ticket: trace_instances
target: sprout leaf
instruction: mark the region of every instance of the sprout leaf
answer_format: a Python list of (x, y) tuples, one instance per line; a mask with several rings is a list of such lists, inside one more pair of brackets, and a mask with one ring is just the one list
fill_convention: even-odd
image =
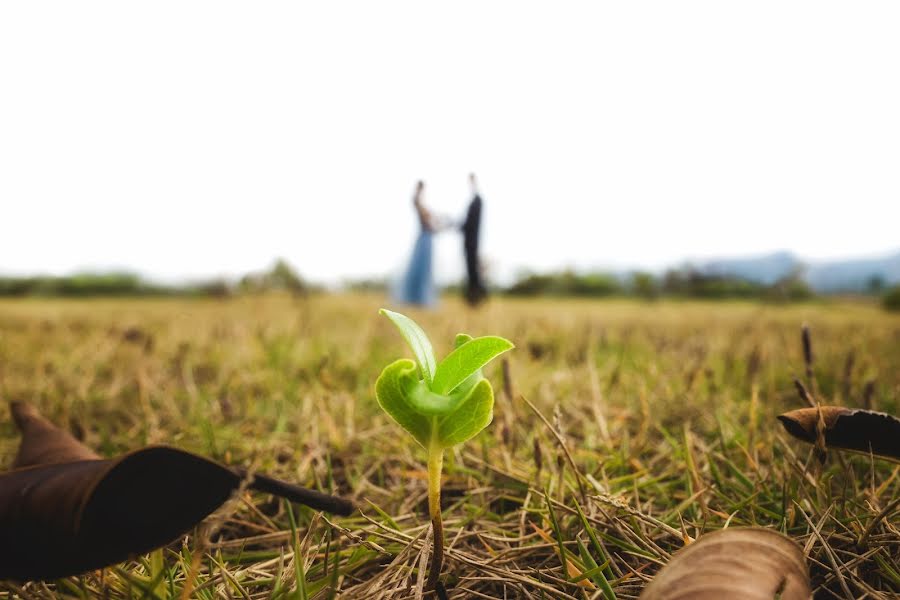
[(448, 448), (469, 440), (489, 425), (492, 420), (494, 399), (491, 385), (487, 380), (482, 378), (455, 411), (440, 419), (438, 424), (437, 441), (441, 447)]
[(411, 319), (401, 314), (385, 309), (381, 309), (381, 314), (385, 315), (395, 324), (415, 355), (425, 381), (430, 386), (435, 374), (436, 366), (436, 361), (431, 343), (424, 331)]
[[(513, 344), (504, 338), (493, 336), (486, 336), (470, 340), (460, 345), (443, 360), (437, 367), (431, 387), (434, 392), (440, 394), (448, 394), (458, 387), (466, 379), (477, 372), (495, 357), (513, 348)], [(461, 339), (457, 336), (457, 343)]]
[(401, 359), (387, 366), (376, 381), (375, 390), (378, 403), (389, 416), (414, 437), (419, 444), (429, 450), (444, 449), (464, 442), (472, 438), (489, 424), (493, 417), (493, 392), (490, 382), (483, 377), (482, 368), (493, 359), (514, 347), (510, 341), (496, 336), (473, 337), (460, 333), (454, 340), (455, 349), (436, 366), (432, 346), (423, 330), (412, 320), (401, 314), (384, 309), (379, 311), (392, 320), (415, 353), (419, 365), (408, 359)]

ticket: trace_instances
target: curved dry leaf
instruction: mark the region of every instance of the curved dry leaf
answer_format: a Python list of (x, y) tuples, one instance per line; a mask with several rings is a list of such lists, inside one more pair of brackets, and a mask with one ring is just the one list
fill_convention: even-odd
[[(0, 531), (4, 532), (0, 550), (0, 579), (31, 580), (53, 579), (101, 568), (165, 545), (190, 530), (221, 505), (239, 488), (247, 473), (188, 452), (164, 446), (144, 448), (114, 459), (102, 459), (26, 405), (15, 405), (12, 412), (24, 435), (16, 463), (21, 467), (0, 475)], [(254, 473), (247, 487), (276, 495), (319, 509), (346, 515), (354, 509), (350, 502)]]
[(639, 596), (643, 600), (716, 600), (726, 598), (730, 600), (808, 600), (812, 598), (807, 567), (801, 548), (790, 539), (774, 531), (760, 528), (732, 528), (706, 534), (676, 553), (671, 560), (657, 575)]
[(4, 542), (0, 547), (0, 578), (21, 580), (52, 579), (88, 571), (119, 562), (166, 544), (193, 527), (225, 502), (240, 483), (240, 477), (225, 467), (197, 456), (168, 447), (154, 447), (136, 451), (114, 460), (90, 460), (24, 468), (0, 475), (0, 528), (4, 533)]
[[(888, 414), (860, 409), (851, 409), (835, 406), (822, 406), (821, 411), (825, 426), (825, 443), (827, 447), (877, 455), (900, 462), (900, 419)], [(817, 408), (804, 408), (781, 414), (778, 418), (788, 433), (806, 442), (816, 443)]]

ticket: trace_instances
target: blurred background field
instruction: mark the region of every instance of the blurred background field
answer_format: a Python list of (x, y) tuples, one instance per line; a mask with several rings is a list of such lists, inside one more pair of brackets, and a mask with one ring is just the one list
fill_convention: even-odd
[[(504, 370), (499, 362), (486, 370), (497, 395), (493, 425), (447, 457), (445, 494), (450, 597), (632, 598), (686, 538), (726, 526), (759, 524), (787, 532), (807, 549), (817, 597), (890, 597), (900, 591), (900, 533), (897, 528), (898, 467), (892, 463), (831, 452), (824, 468), (813, 463), (811, 448), (787, 437), (775, 415), (802, 406), (791, 379), (805, 376), (799, 329), (806, 322), (812, 334), (816, 388), (823, 403), (898, 412), (900, 400), (900, 315), (882, 310), (877, 303), (834, 299), (788, 304), (736, 301), (522, 298), (497, 297), (475, 312), (455, 298), (443, 300), (439, 312), (409, 312), (431, 336), (439, 355), (447, 351), (456, 332), (503, 335), (516, 344)], [(354, 498), (363, 514), (328, 520), (306, 510), (293, 515), (287, 506), (255, 493), (226, 508), (213, 527), (130, 563), (53, 584), (0, 584), (8, 594), (175, 598), (194, 576), (197, 597), (402, 597), (414, 595), (426, 530), (424, 454), (378, 409), (372, 387), (382, 367), (409, 352), (389, 322), (376, 313), (385, 300), (379, 293), (274, 293), (223, 298), (38, 299), (0, 300), (0, 463), (11, 463), (18, 439), (7, 413), (7, 401), (25, 400), (106, 456), (149, 444), (170, 444)], [(874, 518), (894, 501), (894, 509), (876, 522)], [(575, 470), (559, 446), (561, 439), (570, 453)]]

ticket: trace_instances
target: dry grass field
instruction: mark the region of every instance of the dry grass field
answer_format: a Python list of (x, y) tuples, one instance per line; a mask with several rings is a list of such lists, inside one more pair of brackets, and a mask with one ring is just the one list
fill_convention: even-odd
[[(728, 526), (762, 525), (788, 534), (805, 549), (816, 598), (891, 598), (900, 593), (900, 465), (831, 451), (824, 466), (813, 459), (812, 447), (789, 438), (775, 416), (802, 405), (791, 380), (806, 377), (799, 330), (805, 322), (812, 332), (815, 384), (821, 402), (900, 413), (900, 317), (863, 304), (833, 302), (781, 306), (750, 303), (521, 300), (500, 299), (475, 312), (450, 299), (434, 312), (408, 311), (430, 335), (439, 356), (447, 353), (457, 332), (506, 336), (518, 347), (507, 355), (508, 380), (498, 359), (485, 370), (496, 392), (495, 421), (475, 439), (447, 454), (444, 473), (445, 581), (450, 598), (634, 598), (686, 539)], [(0, 597), (147, 598), (414, 598), (422, 581), (427, 531), (425, 454), (378, 409), (372, 387), (383, 366), (410, 353), (391, 322), (376, 313), (384, 298), (362, 295), (314, 295), (304, 298), (269, 296), (219, 300), (33, 300), (0, 302), (0, 464), (11, 464), (19, 440), (7, 408), (8, 401), (25, 400), (108, 457), (148, 444), (169, 444), (354, 499), (360, 510), (350, 518), (334, 518), (253, 493), (236, 498), (197, 531), (148, 556), (85, 575), (47, 583), (0, 582)]]

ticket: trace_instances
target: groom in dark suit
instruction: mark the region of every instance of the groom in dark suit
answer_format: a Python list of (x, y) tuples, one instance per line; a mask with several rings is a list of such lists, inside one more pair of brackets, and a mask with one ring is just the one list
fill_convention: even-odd
[(464, 250), (467, 273), (467, 281), (465, 289), (465, 298), (470, 305), (475, 306), (485, 299), (487, 295), (487, 291), (482, 280), (479, 257), (479, 235), (482, 205), (482, 200), (478, 191), (476, 179), (474, 174), (469, 175), (472, 197), (465, 219), (460, 228), (464, 237)]

